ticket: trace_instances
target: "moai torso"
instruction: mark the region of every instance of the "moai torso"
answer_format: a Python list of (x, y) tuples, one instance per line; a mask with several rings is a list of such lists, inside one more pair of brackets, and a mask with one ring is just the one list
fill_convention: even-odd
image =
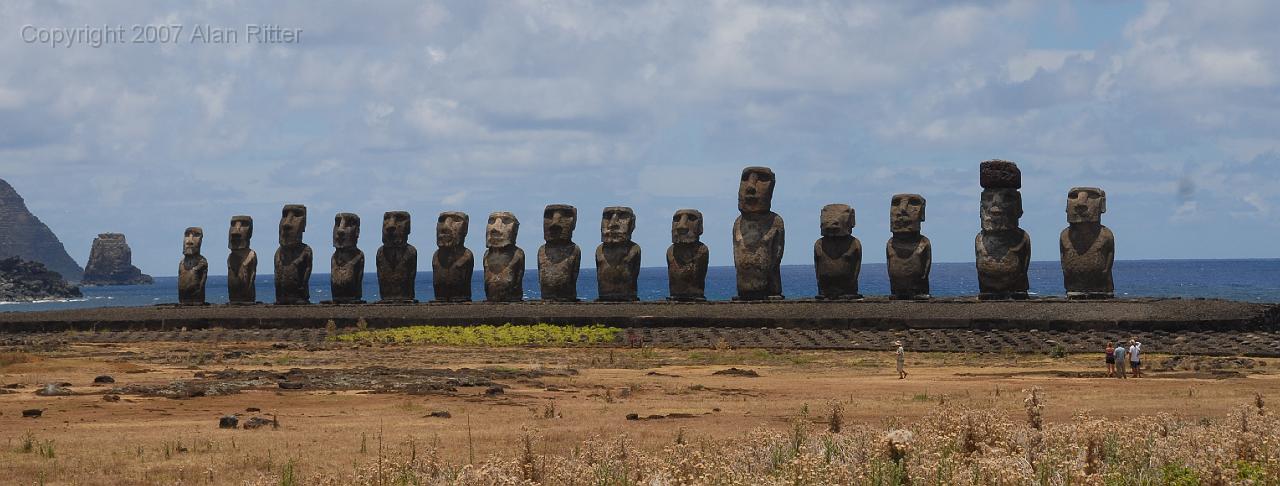
[(860, 299), (858, 284), (862, 255), (862, 248), (859, 240), (851, 235), (855, 222), (854, 210), (845, 204), (832, 204), (824, 207), (821, 212), (821, 228), (822, 236), (814, 243), (814, 258), (818, 287), (817, 299)]
[(705, 282), (709, 258), (709, 251), (706, 245), (700, 242), (700, 236), (703, 232), (703, 221), (701, 212), (690, 209), (682, 209), (675, 212), (672, 223), (672, 244), (668, 249), (666, 254), (668, 267), (669, 291), (669, 300), (680, 301), (705, 301)]
[(523, 250), (516, 246), (519, 224), (518, 219), (510, 212), (495, 212), (490, 215), (486, 230), (486, 243), (487, 249), (483, 257), (486, 300), (492, 302), (517, 302), (523, 300), (523, 284), (525, 257)]
[(309, 304), (309, 279), (312, 272), (312, 249), (301, 241), (306, 227), (306, 207), (301, 205), (287, 205), (283, 208), (279, 229), (280, 245), (274, 256), (274, 279), (277, 304)]
[(780, 271), (780, 264), (784, 248), (785, 234), (783, 220), (780, 216), (770, 211), (772, 195), (775, 183), (773, 172), (765, 167), (749, 167), (743, 170), (739, 191), (739, 209), (741, 214), (735, 222), (733, 229), (733, 244), (738, 296), (734, 299), (742, 300), (783, 299)]
[(335, 216), (333, 235), (333, 243), (335, 250), (331, 258), (331, 293), (333, 303), (362, 303), (365, 256), (358, 246), (358, 240), (360, 232), (360, 220), (358, 215), (351, 213), (340, 213)]
[(1070, 225), (1060, 235), (1060, 249), (1065, 288), (1069, 299), (1102, 299), (1114, 297), (1114, 286), (1112, 274), (1114, 259), (1114, 237), (1110, 229), (1101, 224), (1101, 216), (1106, 210), (1106, 193), (1097, 188), (1077, 187), (1069, 192), (1067, 204), (1067, 218)]
[(638, 301), (637, 284), (641, 261), (641, 249), (631, 238), (635, 225), (635, 214), (629, 207), (608, 207), (603, 210), (601, 228), (602, 242), (595, 251), (599, 300), (604, 301)]
[(539, 248), (537, 262), (541, 299), (551, 301), (563, 301), (570, 302), (577, 301), (577, 282), (581, 261), (581, 248), (571, 240), (576, 226), (577, 209), (569, 205), (555, 204), (545, 207), (543, 224), (545, 244)]
[(474, 258), (472, 252), (464, 246), (469, 227), (469, 216), (463, 212), (441, 212), (437, 224), (437, 250), (432, 257), (433, 279), (433, 286), (436, 301), (449, 302), (468, 302), (472, 300), (472, 278), (474, 267)]
[(416, 247), (407, 243), (411, 228), (410, 213), (403, 211), (391, 211), (384, 213), (383, 228), (383, 243), (376, 255), (376, 262), (381, 302), (393, 303), (407, 303), (416, 301), (415, 283), (416, 279), (417, 258)]
[(921, 224), (925, 219), (925, 198), (916, 194), (899, 194), (894, 196), (891, 202), (890, 224), (893, 236), (886, 242), (886, 258), (891, 290), (891, 298), (900, 299), (927, 299), (930, 293), (929, 276), (931, 269), (931, 244), (929, 239), (921, 234)]
[(234, 304), (251, 304), (256, 303), (256, 289), (255, 285), (257, 261), (257, 255), (250, 247), (253, 229), (252, 218), (248, 216), (234, 216), (231, 220), (231, 225), (229, 231), (228, 282), (229, 301)]
[(1021, 186), (1021, 173), (1013, 162), (994, 160), (981, 163), (982, 196), (981, 205), (982, 232), (975, 238), (976, 263), (980, 290), (979, 298), (984, 300), (997, 299), (1024, 299), (1028, 297), (1029, 283), (1027, 274), (1031, 256), (1031, 241), (1029, 235), (1018, 226), (1019, 219), (1022, 215), (1021, 195), (1018, 190)]
[(179, 303), (186, 305), (202, 305), (206, 303), (206, 286), (208, 270), (207, 259), (200, 254), (203, 236), (203, 229), (195, 226), (185, 229), (183, 243), (183, 251), (184, 257), (179, 266), (178, 275), (178, 283)]

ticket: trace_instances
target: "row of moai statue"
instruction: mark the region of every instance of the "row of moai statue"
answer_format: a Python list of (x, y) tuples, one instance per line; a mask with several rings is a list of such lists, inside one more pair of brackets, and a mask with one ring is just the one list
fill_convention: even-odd
[[(980, 165), (982, 230), (975, 241), (980, 300), (1027, 299), (1029, 287), (1030, 236), (1018, 226), (1022, 214), (1020, 170), (1011, 161), (991, 160)], [(780, 268), (785, 239), (783, 218), (770, 210), (776, 179), (768, 167), (749, 167), (743, 170), (738, 195), (739, 216), (733, 225), (733, 246), (738, 300), (783, 300)], [(1104, 191), (1082, 186), (1068, 192), (1067, 215), (1069, 226), (1059, 237), (1064, 281), (1069, 298), (1094, 299), (1114, 296), (1111, 272), (1114, 255), (1114, 236), (1100, 221), (1106, 209)], [(927, 200), (918, 194), (894, 194), (890, 207), (891, 238), (886, 242), (886, 258), (892, 299), (928, 300), (932, 253), (930, 240), (921, 234)], [(819, 300), (861, 299), (858, 286), (862, 255), (861, 242), (851, 234), (856, 222), (854, 209), (844, 204), (825, 205), (820, 212), (821, 237), (813, 245)], [(607, 207), (601, 215), (601, 243), (595, 251), (599, 301), (637, 301), (641, 249), (632, 239), (637, 218), (630, 207)], [(542, 300), (576, 302), (581, 249), (573, 240), (578, 214), (574, 206), (553, 203), (543, 213), (544, 244), (538, 249), (537, 264)], [(674, 213), (667, 256), (670, 301), (703, 301), (709, 256), (708, 247), (699, 240), (704, 230), (701, 212), (683, 208)], [(483, 260), (485, 299), (492, 302), (522, 301), (525, 254), (516, 244), (520, 221), (510, 212), (494, 212), (488, 218)], [(437, 247), (432, 263), (435, 300), (445, 302), (470, 302), (474, 255), (464, 245), (470, 221), (465, 212), (443, 212), (437, 218)], [(415, 302), (417, 251), (409, 242), (410, 215), (402, 210), (384, 213), (382, 241), (375, 260), (382, 302)], [(279, 228), (280, 246), (275, 255), (276, 303), (281, 304), (308, 304), (312, 251), (301, 239), (307, 223), (305, 206), (285, 205)], [(362, 303), (364, 256), (357, 246), (361, 218), (350, 212), (335, 215), (331, 280), (332, 303)], [(231, 304), (255, 303), (256, 253), (249, 247), (254, 223), (249, 216), (234, 216), (229, 230), (228, 287)], [(203, 230), (189, 227), (184, 236), (184, 257), (179, 270), (179, 301), (184, 304), (203, 304), (207, 263), (200, 253)]]

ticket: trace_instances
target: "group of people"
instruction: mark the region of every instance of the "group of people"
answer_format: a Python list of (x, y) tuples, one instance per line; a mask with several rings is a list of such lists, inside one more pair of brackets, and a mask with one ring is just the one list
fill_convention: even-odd
[(1108, 370), (1108, 376), (1122, 379), (1127, 378), (1126, 371), (1126, 362), (1133, 377), (1138, 378), (1142, 377), (1141, 368), (1141, 342), (1130, 338), (1127, 345), (1122, 341), (1116, 342), (1114, 347), (1109, 343), (1105, 343), (1105, 360)]

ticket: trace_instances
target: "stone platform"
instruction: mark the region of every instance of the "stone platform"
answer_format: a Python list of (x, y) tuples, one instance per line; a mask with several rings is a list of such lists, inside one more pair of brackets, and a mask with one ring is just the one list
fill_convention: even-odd
[(0, 313), (0, 333), (82, 331), (156, 331), (214, 329), (323, 329), (331, 319), (339, 327), (351, 327), (361, 318), (371, 327), (435, 324), (446, 325), (554, 323), (580, 325), (600, 324), (628, 328), (763, 328), (870, 331), (946, 329), (962, 330), (1232, 332), (1280, 330), (1280, 305), (1217, 300), (1135, 299), (1104, 301), (1069, 301), (1058, 299), (999, 302), (983, 302), (962, 298), (915, 302), (871, 298), (856, 302), (793, 300), (784, 301), (675, 303), (661, 302), (612, 303), (430, 303), (399, 305), (219, 305), (188, 307), (172, 305)]

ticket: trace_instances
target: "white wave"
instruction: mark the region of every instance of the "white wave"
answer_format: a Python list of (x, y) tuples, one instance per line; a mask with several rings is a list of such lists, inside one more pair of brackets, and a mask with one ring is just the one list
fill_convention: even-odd
[(15, 304), (30, 304), (53, 303), (85, 302), (91, 299), (89, 298), (77, 298), (75, 299), (48, 299), (28, 301), (0, 301), (0, 305)]

